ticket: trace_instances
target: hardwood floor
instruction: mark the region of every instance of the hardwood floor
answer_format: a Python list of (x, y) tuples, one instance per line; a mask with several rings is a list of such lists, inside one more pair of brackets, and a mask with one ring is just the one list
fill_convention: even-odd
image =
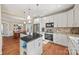
[[(20, 45), (19, 40), (20, 39), (14, 39), (11, 37), (3, 37), (3, 52), (2, 50), (4, 56), (5, 55), (19, 55), (20, 54), (19, 43)], [(68, 55), (68, 48), (55, 44), (51, 43), (46, 43), (48, 44), (43, 44), (43, 55)]]
[(19, 50), (20, 52), (19, 45), (19, 38), (17, 39), (13, 39), (13, 37), (3, 37), (3, 47), (2, 54), (5, 55), (19, 55), (20, 54)]
[(48, 44), (44, 44), (43, 47), (43, 55), (68, 55), (69, 53), (68, 52), (68, 48), (57, 44), (51, 43), (46, 43)]

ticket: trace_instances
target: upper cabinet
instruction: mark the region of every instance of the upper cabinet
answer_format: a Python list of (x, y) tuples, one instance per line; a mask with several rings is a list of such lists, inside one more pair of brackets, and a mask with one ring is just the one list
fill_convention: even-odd
[(62, 13), (54, 15), (54, 27), (67, 27), (67, 13), (63, 12), (65, 13)]
[(74, 12), (74, 17), (73, 15), (74, 19), (74, 25), (75, 27), (79, 27), (79, 5), (75, 5)]
[(50, 16), (49, 18), (49, 22), (54, 22), (54, 20), (53, 16)]
[[(76, 4), (74, 8), (68, 11), (64, 12), (55, 15), (51, 15), (52, 16), (44, 17), (44, 18), (41, 18), (41, 22), (40, 23), (42, 24), (42, 26), (45, 26), (45, 23), (54, 22), (54, 27), (79, 27), (79, 5)], [(42, 23), (41, 22), (42, 22)]]
[(41, 28), (44, 27), (45, 27), (46, 19), (47, 18), (41, 18), (40, 20), (40, 24)]
[(68, 11), (68, 15), (67, 13), (68, 19), (68, 27), (79, 27), (79, 5), (75, 5), (75, 6), (72, 10)]
[(74, 20), (73, 16), (74, 18), (73, 9), (67, 12), (67, 27), (73, 27), (74, 25)]

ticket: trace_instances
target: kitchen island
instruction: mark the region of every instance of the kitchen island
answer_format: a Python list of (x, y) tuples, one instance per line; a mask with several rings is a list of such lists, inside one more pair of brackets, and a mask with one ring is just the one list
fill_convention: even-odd
[(33, 33), (33, 35), (27, 35), (24, 33), (21, 34), (20, 43), (20, 54), (23, 55), (41, 55), (42, 53), (42, 39), (43, 39), (41, 34)]
[(69, 39), (69, 46), (68, 44), (69, 50), (69, 54), (72, 55), (79, 55), (79, 35), (71, 35), (73, 36), (69, 36), (70, 41)]

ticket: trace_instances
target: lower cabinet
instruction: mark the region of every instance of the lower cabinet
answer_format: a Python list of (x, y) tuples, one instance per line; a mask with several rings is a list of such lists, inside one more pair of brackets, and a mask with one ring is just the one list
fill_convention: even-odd
[(76, 50), (73, 48), (68, 48), (69, 52), (69, 55), (76, 55)]
[(74, 38), (70, 38), (69, 36), (68, 46), (69, 54), (72, 55), (77, 55), (79, 50), (79, 46), (78, 48), (79, 44), (78, 46), (77, 41), (74, 41), (78, 39)]
[(76, 50), (74, 44), (72, 43), (75, 43), (71, 41), (73, 40), (69, 39), (68, 46), (69, 54), (72, 55), (76, 55)]
[(53, 36), (54, 43), (59, 44), (64, 46), (68, 46), (68, 40), (67, 35), (66, 35), (59, 33), (54, 33)]
[(23, 44), (25, 43), (24, 41), (20, 40), (20, 54), (23, 55), (41, 55), (42, 53), (42, 39), (44, 38), (41, 37), (36, 39), (35, 39), (26, 43), (26, 47), (27, 48), (23, 48)]
[(39, 39), (36, 39), (28, 43), (27, 44), (27, 55), (41, 55), (42, 53), (42, 38), (37, 38)]

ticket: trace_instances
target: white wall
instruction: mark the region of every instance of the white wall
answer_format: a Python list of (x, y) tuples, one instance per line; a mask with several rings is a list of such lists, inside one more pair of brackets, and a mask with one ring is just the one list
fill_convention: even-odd
[(8, 22), (2, 22), (3, 28), (3, 33), (2, 31), (3, 35), (4, 36), (13, 36), (13, 25), (15, 24)]
[[(3, 29), (3, 33), (2, 31), (4, 37), (5, 36), (13, 36), (14, 24), (18, 24), (20, 23), (16, 23), (7, 21), (2, 21)], [(21, 27), (24, 31), (24, 26), (22, 26)], [(22, 23), (21, 25), (23, 25)]]
[(0, 6), (0, 54), (2, 54), (2, 41), (1, 30), (1, 4)]

